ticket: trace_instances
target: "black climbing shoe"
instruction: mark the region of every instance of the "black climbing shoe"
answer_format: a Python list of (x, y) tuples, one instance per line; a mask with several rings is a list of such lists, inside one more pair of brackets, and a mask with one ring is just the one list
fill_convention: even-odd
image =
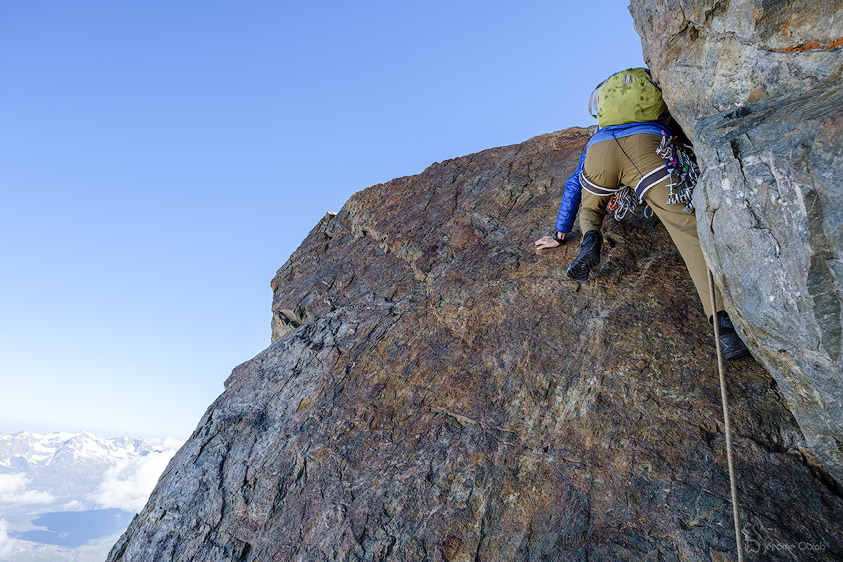
[(584, 235), (579, 254), (571, 263), (567, 270), (567, 275), (572, 279), (579, 283), (583, 283), (587, 281), (592, 268), (599, 263), (602, 244), (602, 236), (598, 230), (591, 230)]
[(718, 311), (717, 318), (721, 351), (725, 360), (732, 360), (749, 355), (749, 351), (747, 347), (736, 332), (732, 322), (728, 315), (725, 311)]

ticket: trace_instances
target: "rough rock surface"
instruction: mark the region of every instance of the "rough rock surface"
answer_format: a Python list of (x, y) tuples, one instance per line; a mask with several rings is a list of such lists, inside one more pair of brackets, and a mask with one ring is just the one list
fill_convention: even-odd
[[(589, 131), (573, 129), (433, 165), (419, 176), (402, 178), (358, 192), (337, 215), (328, 214), (273, 279), (273, 344), (260, 355), (236, 368), (190, 440), (173, 459), (146, 506), (111, 552), (108, 561), (190, 561), (385, 560), (416, 561), (588, 560), (718, 561), (731, 559), (734, 541), (713, 339), (687, 272), (662, 226), (652, 230), (642, 219), (606, 223), (607, 247), (596, 280), (580, 287), (565, 278), (564, 268), (577, 252), (579, 239), (539, 257), (531, 242), (552, 227), (564, 180), (574, 167)], [(765, 369), (749, 358), (729, 365), (740, 505), (750, 553), (788, 559), (788, 546), (803, 560), (843, 560), (843, 503), (805, 449), (802, 436)]]
[(840, 319), (843, 296), (843, 106), (843, 1), (709, 0), (637, 0), (630, 6), (647, 60), (674, 114), (691, 136), (705, 171), (696, 195), (698, 225), (704, 247), (736, 319), (755, 357), (772, 373), (814, 453), (838, 482), (843, 484), (843, 324)]

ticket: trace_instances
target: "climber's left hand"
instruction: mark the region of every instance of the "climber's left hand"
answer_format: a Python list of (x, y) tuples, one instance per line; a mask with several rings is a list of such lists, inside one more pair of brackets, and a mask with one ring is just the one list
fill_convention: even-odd
[[(535, 247), (537, 252), (540, 252), (542, 250), (554, 248), (561, 244), (551, 236), (545, 236), (534, 242)], [(564, 241), (566, 237), (566, 234), (558, 234), (559, 238)]]

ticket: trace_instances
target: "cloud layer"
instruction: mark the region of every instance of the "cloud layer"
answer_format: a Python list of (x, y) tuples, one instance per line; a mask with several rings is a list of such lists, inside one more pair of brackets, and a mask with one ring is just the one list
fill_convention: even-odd
[(15, 473), (13, 474), (0, 474), (0, 504), (13, 504), (17, 505), (32, 504), (44, 504), (52, 502), (56, 499), (52, 494), (43, 491), (27, 490), (27, 485), (31, 480), (23, 473)]
[(4, 557), (12, 553), (14, 549), (13, 539), (10, 538), (8, 534), (8, 525), (5, 520), (0, 519), (0, 558)]
[(137, 512), (142, 509), (162, 473), (182, 442), (168, 439), (162, 445), (161, 450), (140, 457), (120, 460), (116, 465), (107, 470), (99, 487), (91, 498), (100, 508), (117, 508), (131, 512)]

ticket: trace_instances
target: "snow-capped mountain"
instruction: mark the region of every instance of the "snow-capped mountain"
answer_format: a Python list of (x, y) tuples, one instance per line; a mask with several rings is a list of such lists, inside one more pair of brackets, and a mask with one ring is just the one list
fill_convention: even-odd
[(63, 560), (91, 561), (103, 559), (108, 549), (131, 518), (142, 506), (167, 463), (182, 442), (172, 439), (151, 442), (129, 437), (105, 438), (88, 433), (57, 433), (41, 434), (24, 431), (12, 435), (0, 433), (0, 562), (35, 562)]
[[(0, 434), (0, 474), (24, 474), (29, 481), (28, 488), (48, 492), (59, 500), (66, 499), (73, 500), (92, 493), (99, 485), (105, 472), (119, 461), (141, 457), (156, 453), (162, 453), (163, 448), (157, 448), (143, 440), (124, 437), (109, 439), (96, 436), (89, 433), (60, 433), (40, 434), (23, 431), (12, 435)], [(3, 502), (0, 498), (0, 510)]]
[(20, 466), (23, 462), (27, 467), (48, 466), (56, 462), (80, 461), (84, 459), (99, 462), (109, 462), (117, 459), (143, 455), (156, 451), (155, 447), (143, 440), (128, 437), (104, 438), (85, 432), (77, 433), (58, 433), (40, 434), (23, 431), (12, 435), (0, 434), (0, 467), (10, 468), (15, 464)]

